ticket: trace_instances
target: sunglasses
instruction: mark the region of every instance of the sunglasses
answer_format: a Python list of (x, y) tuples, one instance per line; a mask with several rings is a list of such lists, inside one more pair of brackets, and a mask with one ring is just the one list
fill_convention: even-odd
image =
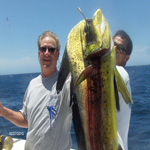
[(115, 41), (114, 44), (121, 53), (124, 51), (127, 52), (124, 46), (120, 44), (117, 44)]
[(40, 47), (40, 49), (39, 49), (41, 53), (45, 53), (47, 50), (47, 48), (49, 53), (54, 53), (56, 49), (57, 48), (49, 47)]

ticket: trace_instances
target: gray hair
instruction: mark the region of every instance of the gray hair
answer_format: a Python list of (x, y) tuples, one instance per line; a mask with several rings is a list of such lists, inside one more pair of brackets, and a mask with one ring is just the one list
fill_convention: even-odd
[(56, 42), (57, 47), (57, 51), (60, 51), (60, 43), (58, 38), (57, 35), (50, 31), (47, 31), (43, 32), (38, 38), (38, 42), (37, 40), (38, 45), (38, 49), (40, 49), (41, 42), (43, 39), (44, 38), (48, 36), (53, 38)]

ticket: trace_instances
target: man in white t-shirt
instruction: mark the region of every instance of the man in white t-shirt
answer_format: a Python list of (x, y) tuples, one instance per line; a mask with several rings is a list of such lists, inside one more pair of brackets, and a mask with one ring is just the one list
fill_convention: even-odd
[[(120, 30), (118, 31), (117, 31), (113, 38), (114, 43), (116, 52), (116, 62), (117, 68), (122, 77), (124, 81), (127, 86), (129, 92), (131, 95), (130, 81), (129, 76), (125, 69), (124, 68), (126, 64), (130, 57), (132, 50), (132, 42), (129, 36), (125, 31), (121, 30)], [(116, 113), (117, 119), (117, 127), (119, 143), (120, 143), (123, 150), (128, 150), (128, 136), (129, 128), (131, 113), (131, 104), (126, 104), (121, 94), (119, 92), (119, 97), (120, 111), (117, 111), (117, 115)]]
[(0, 115), (13, 123), (19, 127), (28, 128), (27, 137), (25, 146), (25, 150), (70, 150), (71, 144), (71, 137), (70, 133), (72, 116), (72, 109), (70, 106), (70, 86), (71, 76), (69, 75), (64, 84), (62, 91), (57, 95), (56, 88), (56, 83), (58, 76), (58, 72), (56, 67), (57, 65), (57, 61), (59, 57), (60, 45), (58, 37), (54, 33), (47, 31), (39, 36), (38, 41), (38, 50), (39, 60), (41, 68), (41, 75), (35, 78), (30, 82), (25, 94), (23, 103), (23, 107), (20, 111), (16, 112), (5, 107), (0, 103)]

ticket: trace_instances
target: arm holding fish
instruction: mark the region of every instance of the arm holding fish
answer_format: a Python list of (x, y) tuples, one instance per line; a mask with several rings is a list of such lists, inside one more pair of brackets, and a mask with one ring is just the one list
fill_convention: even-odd
[(14, 124), (20, 127), (27, 128), (28, 126), (28, 122), (27, 121), (22, 114), (22, 113), (14, 111), (5, 107), (1, 104), (1, 101), (0, 103), (0, 116), (1, 116), (8, 120)]

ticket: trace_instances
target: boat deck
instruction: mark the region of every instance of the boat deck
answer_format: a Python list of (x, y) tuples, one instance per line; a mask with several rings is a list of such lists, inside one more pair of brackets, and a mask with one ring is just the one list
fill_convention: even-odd
[[(27, 140), (21, 139), (17, 139), (13, 138), (13, 146), (12, 150), (24, 150), (25, 141)], [(72, 150), (76, 150), (74, 149), (69, 149)]]

